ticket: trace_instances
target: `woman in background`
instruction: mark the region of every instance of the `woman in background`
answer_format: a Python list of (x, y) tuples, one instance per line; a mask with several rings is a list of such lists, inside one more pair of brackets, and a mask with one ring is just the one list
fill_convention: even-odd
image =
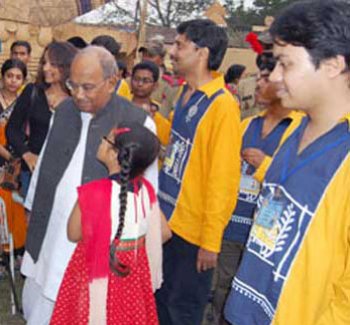
[[(2, 65), (1, 70), (2, 83), (3, 87), (0, 90), (0, 165), (3, 166), (1, 175), (0, 198), (2, 199), (0, 202), (2, 208), (0, 210), (0, 227), (4, 225), (5, 218), (6, 218), (8, 229), (13, 236), (13, 240), (15, 251), (15, 255), (19, 257), (23, 254), (23, 249), (25, 241), (27, 228), (24, 209), (21, 203), (16, 202), (16, 193), (11, 188), (4, 185), (14, 185), (6, 182), (4, 169), (6, 165), (5, 163), (12, 159), (11, 153), (6, 148), (7, 141), (5, 134), (5, 127), (15, 105), (18, 91), (23, 85), (27, 75), (27, 70), (26, 66), (22, 61), (14, 59), (8, 59)], [(4, 274), (5, 268), (2, 261), (0, 261), (0, 277)], [(4, 245), (0, 249), (5, 251), (10, 247), (3, 242)], [(0, 233), (0, 237), (4, 240), (4, 233)], [(4, 231), (4, 226), (1, 230)]]
[(226, 72), (224, 77), (227, 89), (231, 92), (238, 101), (240, 105), (241, 103), (241, 98), (239, 97), (238, 90), (238, 85), (246, 69), (246, 66), (238, 64), (234, 64), (230, 66)]
[(35, 167), (40, 151), (42, 147), (48, 131), (51, 116), (57, 106), (69, 96), (69, 92), (65, 85), (65, 81), (68, 79), (71, 62), (78, 50), (71, 44), (67, 42), (51, 42), (45, 49), (40, 61), (37, 79), (34, 84), (28, 84), (17, 101), (7, 126), (6, 133), (8, 142), (16, 157), (22, 158), (21, 187), (21, 196), (25, 197), (29, 184), (31, 174)]

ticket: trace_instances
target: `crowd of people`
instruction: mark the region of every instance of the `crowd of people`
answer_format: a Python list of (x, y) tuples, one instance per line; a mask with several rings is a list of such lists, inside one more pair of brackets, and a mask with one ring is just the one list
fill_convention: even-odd
[(19, 176), (10, 182), (3, 179), (0, 194), (5, 203), (9, 229), (14, 235), (15, 252), (25, 280), (22, 298), (24, 317), (29, 325), (65, 324), (172, 325), (265, 325), (272, 324), (335, 325), (350, 324), (350, 176), (350, 88), (350, 5), (344, 0), (297, 1), (284, 9), (264, 35), (258, 48), (256, 62), (258, 72), (255, 96), (257, 110), (244, 120), (237, 86), (246, 69), (242, 65), (232, 65), (225, 75), (218, 72), (229, 43), (225, 29), (206, 19), (195, 19), (181, 23), (169, 53), (174, 68), (171, 74), (165, 69), (164, 60), (167, 53), (162, 38), (155, 36), (139, 49), (143, 60), (133, 66), (130, 73), (119, 57), (121, 45), (108, 35), (97, 36), (89, 45), (79, 37), (49, 44), (44, 50), (35, 81), (28, 75), (27, 67), (31, 52), (30, 43), (18, 41), (11, 46), (11, 57), (1, 66), (0, 113), (0, 163), (4, 175), (10, 166), (18, 166)]

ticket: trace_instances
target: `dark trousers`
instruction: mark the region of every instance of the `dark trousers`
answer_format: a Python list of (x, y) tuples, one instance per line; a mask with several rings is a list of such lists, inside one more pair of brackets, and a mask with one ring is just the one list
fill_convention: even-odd
[(244, 250), (244, 245), (240, 243), (226, 240), (223, 240), (220, 254), (219, 254), (217, 266), (214, 272), (211, 298), (207, 306), (203, 320), (202, 325), (225, 325), (229, 324), (224, 318), (223, 312), (226, 300), (231, 290), (232, 281), (238, 269)]
[(199, 247), (187, 242), (174, 233), (172, 239), (164, 245), (163, 249), (164, 259), (163, 264), (164, 282), (161, 288), (156, 292), (156, 298), (159, 321), (161, 325), (199, 325), (201, 322), (210, 291), (213, 270), (198, 273), (196, 269), (196, 264)]

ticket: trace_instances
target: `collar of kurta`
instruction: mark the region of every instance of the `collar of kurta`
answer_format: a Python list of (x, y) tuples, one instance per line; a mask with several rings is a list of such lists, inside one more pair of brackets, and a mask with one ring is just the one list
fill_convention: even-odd
[[(216, 71), (212, 71), (211, 74), (213, 79), (207, 83), (198, 88), (197, 91), (203, 92), (203, 93), (207, 95), (208, 98), (212, 96), (214, 94), (219, 90), (221, 89), (225, 89), (225, 85), (224, 76), (223, 74)], [(187, 82), (186, 82), (182, 85), (187, 88)], [(184, 88), (180, 89), (183, 90), (183, 89)]]
[(347, 121), (349, 126), (348, 129), (349, 133), (350, 131), (350, 113), (348, 113), (339, 121), (343, 122), (341, 121)]
[[(301, 118), (305, 116), (305, 114), (303, 112), (295, 110), (291, 110), (287, 116), (284, 118), (289, 118), (293, 120), (297, 118)], [(252, 117), (264, 117), (267, 113), (267, 111), (269, 110), (265, 109), (264, 110), (260, 112), (255, 116)]]

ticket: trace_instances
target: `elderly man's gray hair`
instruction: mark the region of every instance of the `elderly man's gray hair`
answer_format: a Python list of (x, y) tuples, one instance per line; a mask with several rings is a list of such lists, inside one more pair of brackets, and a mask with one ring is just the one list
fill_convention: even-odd
[(116, 61), (112, 54), (107, 50), (104, 48), (99, 46), (95, 46), (91, 45), (79, 51), (80, 52), (76, 55), (79, 56), (92, 55), (96, 56), (102, 68), (104, 78), (108, 78), (116, 75), (118, 71), (118, 69)]

